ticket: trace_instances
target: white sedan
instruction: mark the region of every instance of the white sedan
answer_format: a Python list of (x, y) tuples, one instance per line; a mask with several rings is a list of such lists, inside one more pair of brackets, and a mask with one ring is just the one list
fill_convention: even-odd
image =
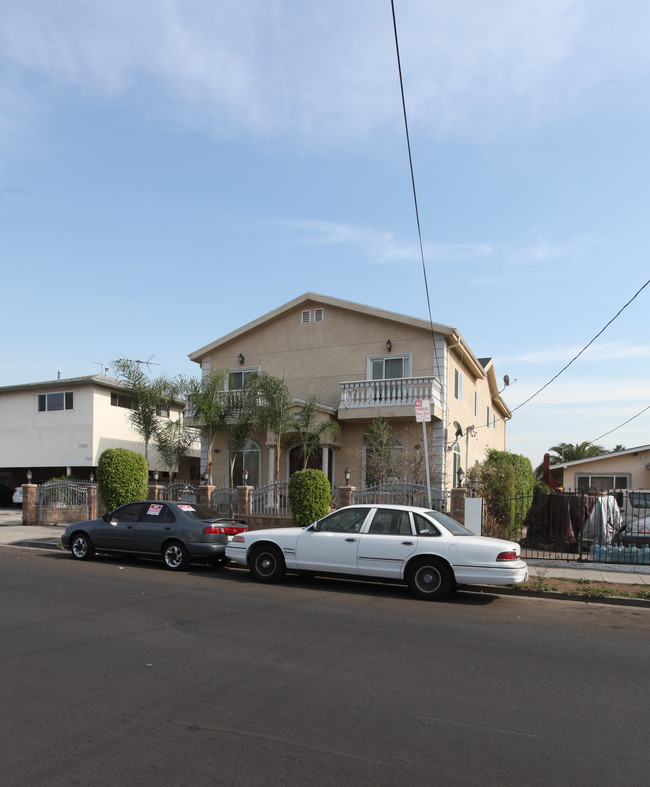
[(344, 575), (406, 582), (411, 592), (419, 598), (437, 600), (443, 598), (454, 586), (466, 584), (497, 585), (514, 585), (528, 580), (528, 567), (521, 557), (519, 543), (474, 535), (462, 525), (443, 513), (415, 507), (383, 504), (350, 506), (337, 510), (306, 528), (293, 527), (251, 531), (235, 535), (226, 548), (226, 556), (235, 563), (248, 567), (254, 579), (267, 583), (280, 581), (287, 570), (320, 574)]

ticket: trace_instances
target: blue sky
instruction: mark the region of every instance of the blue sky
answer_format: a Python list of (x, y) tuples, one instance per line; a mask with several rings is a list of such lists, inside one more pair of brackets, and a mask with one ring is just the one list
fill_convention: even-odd
[[(119, 357), (154, 359), (153, 372), (198, 374), (187, 354), (308, 290), (424, 318), (428, 316), (413, 207), (389, 0), (334, 0), (316, 5), (298, 0), (137, 0), (57, 0), (0, 0), (0, 255), (3, 284), (3, 347), (0, 386), (96, 373)], [(458, 328), (478, 357), (493, 356), (498, 377), (508, 374), (512, 383), (503, 396), (514, 409), (557, 373), (649, 279), (650, 3), (634, 0), (613, 4), (607, 0), (396, 0), (397, 23), (433, 320)], [(551, 444), (594, 440), (650, 405), (649, 286), (562, 376), (516, 414), (508, 426), (508, 448), (538, 462)], [(608, 448), (649, 444), (650, 410), (600, 441)]]

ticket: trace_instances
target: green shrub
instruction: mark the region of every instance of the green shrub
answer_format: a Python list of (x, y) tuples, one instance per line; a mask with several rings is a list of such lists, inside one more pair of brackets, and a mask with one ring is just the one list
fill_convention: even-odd
[(306, 527), (324, 516), (329, 512), (331, 496), (330, 482), (321, 470), (308, 469), (295, 472), (290, 478), (288, 494), (294, 525), (298, 527)]
[(130, 502), (147, 499), (148, 465), (144, 456), (136, 452), (121, 448), (105, 449), (98, 461), (97, 472), (98, 490), (107, 511), (111, 511), (120, 506)]

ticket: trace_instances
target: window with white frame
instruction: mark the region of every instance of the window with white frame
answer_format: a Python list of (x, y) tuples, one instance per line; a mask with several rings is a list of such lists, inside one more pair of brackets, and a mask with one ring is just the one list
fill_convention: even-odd
[(247, 439), (243, 447), (236, 455), (233, 468), (233, 482), (234, 488), (243, 484), (243, 476), (244, 470), (248, 471), (247, 485), (255, 487), (260, 487), (261, 469), (261, 450), (259, 444), (255, 441), (251, 439)]
[(491, 428), (492, 414), (490, 406), (487, 406), (487, 428)]
[(37, 412), (64, 411), (73, 410), (73, 401), (74, 399), (72, 390), (64, 392), (57, 392), (42, 394), (38, 394), (37, 401)]
[(475, 392), (474, 403), (474, 411), (475, 417), (478, 417), (479, 413), (479, 399), (478, 392)]
[(578, 492), (586, 492), (591, 491), (604, 492), (616, 489), (628, 489), (628, 475), (606, 475), (576, 475), (576, 487)]
[(322, 307), (319, 307), (314, 309), (314, 322), (319, 322), (324, 320), (324, 311)]
[(311, 310), (303, 310), (301, 314), (301, 323), (306, 324), (311, 322)]
[(462, 375), (458, 369), (456, 369), (454, 375), (454, 395), (457, 401), (462, 401)]
[(375, 380), (407, 378), (410, 377), (411, 359), (409, 353), (401, 356), (391, 355), (370, 357), (368, 361), (368, 373), (369, 379)]
[(260, 370), (260, 367), (248, 367), (244, 369), (229, 369), (227, 388), (229, 390), (241, 390), (244, 386), (247, 377), (252, 374), (259, 374)]

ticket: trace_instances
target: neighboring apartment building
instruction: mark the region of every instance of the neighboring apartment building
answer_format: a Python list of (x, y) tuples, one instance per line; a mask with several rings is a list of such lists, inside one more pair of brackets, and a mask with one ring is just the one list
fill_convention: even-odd
[[(320, 399), (322, 418), (338, 421), (341, 430), (339, 439), (324, 447), (315, 462), (336, 486), (344, 484), (344, 469), (350, 468), (352, 485), (363, 488), (372, 482), (362, 435), (372, 419), (381, 416), (389, 421), (401, 459), (400, 472), (407, 480), (425, 482), (422, 425), (415, 423), (415, 400), (430, 400), (432, 420), (427, 426), (431, 482), (439, 491), (454, 487), (472, 465), (485, 459), (487, 448), (506, 449), (506, 421), (512, 415), (500, 396), (492, 360), (477, 358), (456, 329), (422, 320), (326, 296), (308, 293), (190, 354), (205, 374), (218, 367), (230, 371), (227, 386), (241, 387), (250, 373), (265, 372), (285, 380), (297, 409), (315, 393)], [(273, 482), (274, 447), (269, 435), (252, 435), (235, 466), (235, 485), (241, 483), (243, 466), (249, 471), (249, 482), (256, 486)], [(284, 436), (281, 452), (281, 475), (287, 479), (299, 465), (295, 433)], [(228, 459), (226, 446), (222, 443), (213, 457), (213, 480), (216, 486), (228, 486)], [(201, 471), (208, 465), (204, 446), (201, 458)]]
[(574, 490), (580, 492), (594, 491), (603, 492), (613, 490), (637, 490), (650, 488), (650, 444), (585, 459), (550, 466), (550, 475), (566, 490)]
[[(95, 474), (99, 457), (106, 448), (122, 447), (144, 454), (143, 442), (129, 423), (130, 400), (121, 381), (103, 375), (90, 376), (10, 386), (0, 388), (0, 480), (11, 487), (25, 482), (27, 469), (32, 471), (34, 484), (67, 474), (80, 479), (88, 479), (91, 473)], [(149, 468), (163, 472), (164, 466), (154, 446), (149, 445)], [(179, 404), (171, 408), (169, 418), (178, 418), (184, 407)], [(198, 450), (194, 461), (194, 477), (198, 479)], [(185, 480), (190, 471), (189, 466), (183, 469)]]

